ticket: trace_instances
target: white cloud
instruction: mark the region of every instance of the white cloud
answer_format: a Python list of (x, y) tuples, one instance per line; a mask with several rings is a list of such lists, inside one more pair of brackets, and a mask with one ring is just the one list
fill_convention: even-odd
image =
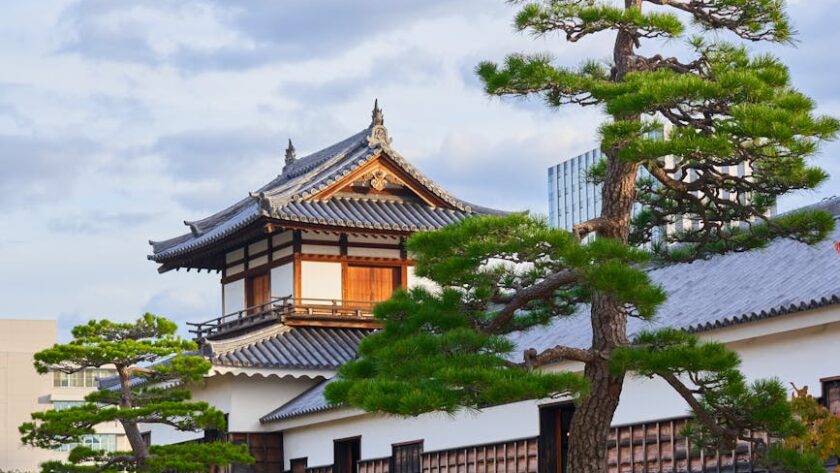
[[(499, 60), (514, 51), (549, 51), (563, 64), (576, 65), (586, 57), (608, 58), (612, 44), (605, 35), (570, 46), (557, 37), (535, 39), (511, 31), (513, 8), (502, 1), (385, 0), (309, 2), (190, 0), (164, 3), (150, 0), (89, 1), (46, 0), (35, 2), (4, 2), (0, 8), (0, 58), (7, 67), (0, 69), (0, 257), (4, 268), (0, 281), (1, 316), (35, 316), (77, 321), (92, 317), (133, 318), (148, 309), (183, 320), (219, 312), (218, 276), (183, 272), (160, 275), (146, 258), (148, 239), (167, 238), (187, 231), (180, 222), (200, 218), (241, 198), (280, 172), (286, 139), (292, 137), (300, 155), (322, 148), (367, 126), (373, 98), (379, 96), (396, 149), (462, 198), (485, 205), (545, 213), (545, 168), (553, 162), (595, 146), (599, 110), (569, 108), (549, 112), (540, 102), (487, 99), (471, 71), (481, 59)], [(815, 97), (825, 112), (840, 110), (840, 94), (832, 82), (839, 71), (835, 51), (840, 35), (831, 20), (840, 0), (819, 0), (791, 10), (802, 41), (797, 49), (776, 49), (790, 65), (797, 84)], [(816, 194), (789, 199), (783, 208), (838, 192), (839, 177)], [(840, 176), (839, 145), (825, 147), (823, 165)]]

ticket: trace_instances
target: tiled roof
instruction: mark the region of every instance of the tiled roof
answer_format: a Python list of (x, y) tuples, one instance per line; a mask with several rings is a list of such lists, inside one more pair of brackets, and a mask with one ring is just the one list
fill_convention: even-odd
[(187, 254), (220, 240), (247, 226), (262, 217), (267, 217), (298, 222), (319, 223), (356, 228), (405, 230), (422, 229), (435, 229), (474, 213), (498, 213), (493, 210), (474, 206), (454, 197), (425, 176), (389, 147), (385, 151), (392, 162), (442, 201), (450, 205), (454, 210), (437, 209), (407, 202), (402, 204), (373, 196), (361, 199), (332, 198), (329, 202), (317, 202), (305, 200), (345, 177), (383, 152), (383, 144), (368, 144), (370, 127), (336, 144), (293, 162), (284, 168), (282, 174), (238, 203), (209, 217), (197, 221), (185, 222), (192, 232), (167, 240), (150, 242), (154, 253), (148, 258), (157, 262), (165, 262), (173, 258)]
[[(649, 273), (654, 282), (661, 284), (668, 294), (668, 298), (659, 311), (655, 320), (649, 323), (634, 319), (628, 321), (628, 330), (631, 335), (643, 329), (668, 326), (695, 332), (749, 322), (840, 303), (840, 256), (833, 244), (840, 240), (840, 227), (825, 240), (812, 246), (785, 239), (778, 240), (763, 249), (717, 256), (704, 260), (653, 269)], [(558, 345), (586, 348), (591, 342), (588, 305), (581, 305), (574, 315), (556, 320), (547, 327), (537, 327), (530, 331), (514, 333), (508, 336), (517, 346), (513, 356), (519, 359), (524, 349), (531, 348), (542, 350)], [(333, 408), (323, 397), (325, 382), (261, 418), (262, 422), (277, 421)], [(840, 198), (832, 198), (811, 207), (825, 209), (840, 218)]]
[(375, 201), (368, 199), (344, 198), (337, 197), (326, 201), (306, 201), (292, 202), (282, 209), (278, 210), (278, 215), (285, 220), (369, 229), (401, 230), (405, 231), (432, 230), (458, 221), (470, 215), (464, 211), (429, 207), (425, 205), (407, 202), (389, 201)]
[(278, 421), (299, 416), (328, 410), (341, 407), (337, 405), (329, 404), (324, 397), (324, 391), (327, 385), (331, 383), (334, 378), (329, 380), (325, 380), (314, 386), (282, 406), (259, 419), (261, 423), (266, 423)]
[(212, 352), (209, 357), (213, 365), (240, 367), (301, 369), (335, 369), (356, 356), (356, 351), (360, 340), (372, 330), (364, 329), (317, 327), (292, 327), (277, 324), (266, 331), (260, 331), (261, 336), (256, 337), (251, 333), (239, 338), (222, 342), (206, 342)]
[[(651, 270), (649, 274), (653, 281), (663, 286), (669, 296), (651, 323), (632, 318), (627, 323), (630, 336), (644, 329), (668, 326), (695, 332), (708, 330), (815, 308), (840, 303), (840, 254), (835, 250), (834, 241), (840, 241), (840, 227), (825, 240), (812, 246), (786, 239), (776, 240), (763, 249), (716, 256), (690, 263), (673, 265)], [(588, 347), (591, 341), (591, 333), (588, 321), (589, 305), (581, 305), (576, 313), (569, 317), (556, 319), (550, 326), (513, 334), (511, 338), (520, 349), (531, 348), (541, 350), (558, 345)], [(840, 197), (834, 197), (811, 207), (825, 209), (840, 218)]]

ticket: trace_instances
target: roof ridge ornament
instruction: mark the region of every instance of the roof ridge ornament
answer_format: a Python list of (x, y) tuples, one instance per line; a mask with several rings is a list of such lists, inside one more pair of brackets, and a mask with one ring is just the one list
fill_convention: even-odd
[(379, 146), (386, 150), (390, 150), (390, 145), (392, 140), (389, 136), (388, 132), (384, 125), (384, 115), (378, 104), (378, 99), (375, 99), (374, 107), (372, 113), (372, 120), (370, 128), (370, 133), (367, 139), (369, 148), (373, 148)]
[(287, 147), (285, 151), (285, 165), (287, 166), (295, 162), (296, 158), (296, 150), (293, 144), (291, 139), (289, 138)]

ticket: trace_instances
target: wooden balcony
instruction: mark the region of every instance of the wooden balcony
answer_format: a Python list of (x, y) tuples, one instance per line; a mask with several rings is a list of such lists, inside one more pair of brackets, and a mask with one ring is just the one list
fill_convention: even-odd
[(227, 338), (238, 335), (253, 329), (279, 322), (292, 326), (308, 326), (362, 328), (378, 328), (382, 325), (373, 318), (372, 310), (375, 303), (368, 301), (356, 301), (310, 298), (296, 298), (288, 296), (285, 297), (272, 297), (269, 302), (253, 306), (199, 323), (188, 322), (195, 340)]

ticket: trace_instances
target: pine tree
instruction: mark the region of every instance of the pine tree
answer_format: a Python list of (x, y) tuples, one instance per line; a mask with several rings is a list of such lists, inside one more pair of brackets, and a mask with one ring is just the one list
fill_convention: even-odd
[(223, 414), (205, 402), (191, 402), (190, 391), (177, 387), (201, 380), (211, 366), (203, 357), (188, 355), (197, 348), (194, 342), (175, 337), (176, 324), (164, 318), (146, 314), (132, 323), (117, 323), (106, 320), (93, 320), (72, 330), (73, 340), (67, 344), (59, 344), (35, 354), (35, 367), (40, 372), (56, 371), (72, 373), (91, 367), (116, 367), (118, 381), (114, 390), (101, 388), (87, 395), (84, 404), (60, 410), (50, 410), (32, 413), (32, 421), (19, 426), (23, 443), (40, 448), (54, 449), (66, 444), (78, 444), (84, 435), (94, 434), (97, 424), (116, 421), (122, 425), (131, 448), (130, 452), (106, 452), (79, 445), (72, 448), (66, 461), (47, 461), (40, 466), (43, 473), (104, 472), (192, 472), (209, 471), (211, 465), (248, 464), (253, 462), (245, 447), (222, 442), (196, 443), (148, 446), (141, 436), (140, 424), (162, 424), (181, 431), (198, 431), (204, 429), (224, 430), (225, 420)]
[[(470, 219), (437, 232), (416, 234), (407, 242), (419, 275), (435, 280), (443, 289), (437, 295), (420, 289), (398, 294), (375, 309), (385, 328), (361, 342), (359, 359), (344, 366), (327, 391), (328, 399), (374, 411), (411, 415), (438, 410), (450, 411), (565, 393), (579, 399), (570, 434), (570, 471), (577, 473), (602, 472), (608, 432), (627, 374), (662, 378), (685, 399), (697, 419), (688, 433), (710, 448), (729, 448), (739, 441), (754, 442), (757, 462), (788, 455), (804, 472), (819, 465), (780, 444), (768, 445), (751, 433), (762, 430), (773, 438), (794, 437), (803, 427), (794, 416), (780, 380), (746, 381), (739, 369), (739, 358), (720, 344), (700, 341), (686, 332), (666, 330), (639, 334), (631, 340), (627, 332), (628, 316), (651, 320), (667, 295), (642, 270), (651, 255), (638, 245), (649, 242), (655, 229), (688, 215), (692, 223), (687, 230), (669, 235), (652, 256), (672, 260), (757, 248), (780, 236), (811, 244), (824, 238), (834, 225), (833, 217), (821, 211), (802, 211), (771, 219), (767, 216), (779, 196), (801, 189), (813, 189), (828, 178), (824, 171), (808, 163), (823, 141), (834, 139), (840, 126), (836, 119), (814, 115), (815, 102), (791, 86), (788, 69), (772, 55), (751, 56), (742, 42), (790, 43), (794, 39), (783, 0), (625, 0), (621, 6), (607, 0), (541, 0), (523, 5), (514, 22), (518, 30), (540, 35), (559, 33), (570, 43), (601, 32), (614, 32), (613, 59), (607, 64), (592, 60), (576, 68), (554, 65), (549, 55), (510, 55), (502, 65), (485, 62), (476, 67), (488, 93), (495, 96), (539, 96), (550, 106), (599, 106), (609, 117), (599, 130), (604, 161), (588, 176), (602, 184), (602, 215), (575, 226), (571, 232), (549, 228), (545, 222), (519, 215)], [(557, 346), (540, 353), (530, 350), (518, 361), (505, 335), (513, 330), (538, 329), (553, 318), (567, 316), (578, 303), (589, 303), (592, 341), (588, 348)], [(562, 359), (584, 363), (583, 375), (543, 373), (533, 368)], [(690, 52), (681, 57), (665, 55), (663, 41), (684, 40)], [(666, 140), (652, 136), (667, 123), (672, 130)], [(743, 176), (725, 172), (729, 166), (743, 166)], [(729, 32), (736, 43), (719, 42), (717, 36)], [(644, 210), (632, 216), (635, 203), (644, 203)], [(637, 178), (642, 167), (650, 177)]]

